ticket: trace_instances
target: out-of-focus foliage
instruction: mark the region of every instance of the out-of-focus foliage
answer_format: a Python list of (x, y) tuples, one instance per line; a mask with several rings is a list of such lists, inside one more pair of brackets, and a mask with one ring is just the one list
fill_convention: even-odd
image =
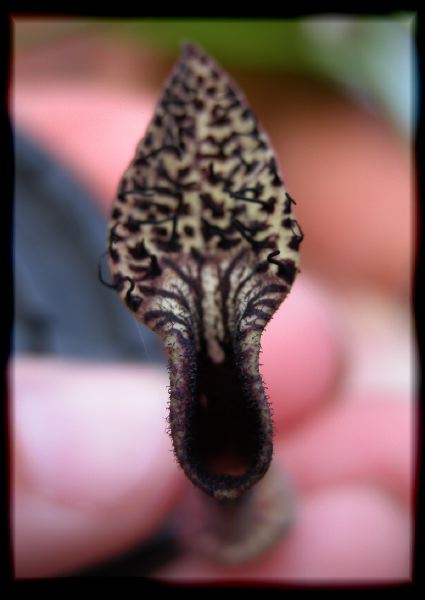
[(188, 40), (200, 43), (220, 61), (249, 68), (280, 69), (310, 73), (334, 80), (352, 91), (364, 101), (378, 101), (406, 134), (412, 131), (414, 88), (414, 51), (413, 38), (415, 19), (413, 14), (402, 13), (387, 17), (355, 17), (335, 16), (317, 17), (289, 20), (147, 20), (116, 24), (121, 31), (140, 39), (148, 40), (159, 48), (176, 53), (182, 41)]
[[(51, 21), (51, 35), (70, 35), (77, 31), (129, 38), (155, 48), (160, 53), (176, 56), (183, 41), (198, 43), (219, 60), (229, 66), (251, 69), (296, 71), (330, 79), (347, 88), (366, 103), (378, 103), (406, 135), (413, 131), (416, 104), (414, 31), (416, 17), (414, 13), (394, 13), (393, 15), (371, 17), (330, 15), (287, 20), (243, 19), (232, 20), (216, 19), (176, 19), (98, 20), (61, 20), (59, 29), (56, 20)], [(42, 22), (33, 21), (27, 28), (27, 35), (21, 36), (22, 43), (46, 41), (46, 30), (42, 30)]]

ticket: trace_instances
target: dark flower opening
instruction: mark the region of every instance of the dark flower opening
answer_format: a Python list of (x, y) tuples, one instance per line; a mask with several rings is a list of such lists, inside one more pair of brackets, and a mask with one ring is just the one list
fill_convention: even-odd
[(170, 374), (170, 429), (177, 459), (192, 482), (208, 494), (222, 500), (238, 498), (264, 475), (270, 463), (272, 452), (272, 428), (271, 415), (258, 368), (257, 348), (254, 344), (247, 348), (236, 342), (233, 347), (223, 345), (224, 359), (217, 363), (210, 358), (205, 348), (198, 353), (189, 338), (184, 341), (183, 346), (179, 348), (179, 359), (175, 360), (172, 352), (169, 366)]
[(222, 364), (215, 364), (206, 357), (200, 359), (198, 390), (192, 411), (190, 411), (188, 429), (193, 432), (190, 453), (195, 464), (199, 463), (199, 470), (211, 475), (245, 476), (254, 467), (259, 451), (259, 415), (255, 405), (244, 396), (241, 378), (238, 373), (233, 354), (229, 352)]

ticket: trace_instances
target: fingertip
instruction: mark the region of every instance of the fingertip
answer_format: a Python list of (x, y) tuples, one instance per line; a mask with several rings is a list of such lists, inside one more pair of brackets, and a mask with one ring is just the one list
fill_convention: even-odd
[(16, 575), (20, 577), (41, 577), (64, 573), (90, 564), (130, 547), (153, 533), (179, 499), (183, 479), (175, 462), (166, 428), (167, 375), (156, 369), (107, 365), (68, 364), (58, 360), (17, 360), (13, 368), (14, 390), (14, 429), (15, 469), (23, 474), (15, 479), (13, 529)]
[(265, 382), (273, 410), (277, 429), (289, 425), (309, 412), (317, 405), (329, 399), (332, 391), (338, 382), (343, 364), (342, 345), (335, 316), (335, 310), (329, 297), (315, 282), (306, 277), (301, 276), (266, 328), (262, 337), (261, 373)]
[(14, 91), (13, 106), (14, 118), (17, 124), (43, 143), (50, 151), (72, 169), (94, 193), (94, 197), (100, 200), (102, 209), (107, 212), (115, 195), (118, 181), (131, 160), (135, 147), (142, 136), (151, 116), (154, 104), (154, 98), (151, 89), (145, 89), (143, 94), (137, 95), (133, 92), (116, 90), (98, 84), (57, 82), (40, 87), (31, 84), (17, 86)]
[(364, 402), (358, 402), (351, 398), (344, 398), (344, 401), (323, 411), (313, 420), (306, 423), (295, 431), (285, 435), (277, 444), (277, 457), (285, 466), (300, 493), (310, 493), (326, 486), (346, 485), (353, 482), (359, 485), (376, 486), (386, 491), (409, 511), (412, 505), (414, 472), (413, 461), (413, 429), (412, 408), (407, 398), (378, 397), (369, 396)]

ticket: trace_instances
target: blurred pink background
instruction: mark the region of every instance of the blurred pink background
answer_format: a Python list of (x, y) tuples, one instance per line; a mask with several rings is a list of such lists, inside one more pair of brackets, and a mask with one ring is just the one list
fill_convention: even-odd
[[(301, 515), (288, 550), (282, 542), (266, 569), (259, 560), (251, 575), (294, 577), (291, 555), (299, 558), (302, 581), (311, 577), (311, 564), (329, 576), (374, 578), (385, 571), (386, 580), (408, 576), (410, 569), (412, 470), (416, 361), (411, 294), (416, 242), (414, 166), (413, 156), (415, 72), (412, 39), (413, 26), (410, 18), (378, 19), (323, 18), (289, 21), (131, 21), (12, 18), (14, 40), (10, 102), (12, 122), (66, 167), (88, 189), (101, 212), (107, 217), (120, 179), (152, 115), (165, 78), (178, 57), (180, 41), (189, 40), (212, 54), (241, 87), (276, 149), (287, 190), (296, 201), (295, 214), (305, 235), (301, 250), (301, 272), (290, 295), (263, 334), (261, 368), (273, 409), (276, 430), (276, 455), (294, 479), (300, 497)], [(12, 361), (14, 384), (15, 539), (18, 576), (51, 576), (96, 564), (149, 540), (168, 519), (186, 482), (174, 461), (165, 430), (167, 373), (158, 363), (150, 372), (148, 365), (96, 363), (83, 357), (34, 354)], [(185, 567), (184, 557), (170, 564), (171, 577), (203, 572), (194, 556)], [(74, 299), (84, 285), (79, 278), (74, 286), (64, 284), (62, 292)], [(88, 344), (80, 312), (74, 311), (82, 347)], [(27, 206), (38, 200), (28, 179)], [(68, 258), (58, 253), (56, 264), (60, 273)], [(67, 257), (76, 255), (72, 229)], [(87, 270), (87, 286), (96, 275), (93, 264)], [(98, 308), (87, 294), (88, 315)], [(372, 491), (372, 510), (368, 512), (367, 492)], [(346, 496), (336, 497), (352, 480)], [(314, 496), (322, 486), (328, 496)], [(62, 310), (69, 331), (69, 312)]]
[[(333, 316), (345, 339), (346, 371), (344, 381), (348, 391), (374, 390), (413, 393), (415, 356), (411, 316), (411, 287), (415, 245), (414, 196), (414, 170), (411, 141), (378, 105), (372, 106), (324, 77), (294, 69), (268, 71), (257, 67), (235, 66), (228, 69), (244, 91), (277, 150), (287, 189), (297, 201), (296, 214), (305, 234), (301, 269), (321, 283), (324, 295), (331, 294), (338, 309)], [(163, 81), (176, 58), (175, 54), (152, 44), (149, 36), (127, 37), (114, 34), (108, 22), (26, 19), (14, 19), (15, 42), (11, 94), (12, 118), (21, 128), (34, 136), (59, 159), (69, 166), (94, 193), (105, 213), (109, 210), (120, 175), (131, 159), (135, 146), (150, 118)]]

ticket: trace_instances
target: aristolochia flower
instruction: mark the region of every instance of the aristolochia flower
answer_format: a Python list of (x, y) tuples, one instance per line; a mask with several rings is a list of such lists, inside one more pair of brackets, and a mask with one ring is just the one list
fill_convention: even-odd
[(163, 338), (168, 353), (170, 384), (169, 425), (176, 457), (186, 474), (194, 484), (217, 499), (235, 499), (262, 477), (268, 469), (272, 455), (272, 420), (258, 366), (261, 332), (292, 286), (297, 271), (299, 246), (303, 235), (292, 213), (293, 200), (285, 190), (270, 143), (238, 88), (218, 65), (201, 50), (186, 44), (181, 58), (170, 75), (145, 135), (138, 145), (135, 156), (122, 178), (113, 208), (109, 231), (110, 266), (115, 286), (124, 302), (138, 320), (150, 327)]

